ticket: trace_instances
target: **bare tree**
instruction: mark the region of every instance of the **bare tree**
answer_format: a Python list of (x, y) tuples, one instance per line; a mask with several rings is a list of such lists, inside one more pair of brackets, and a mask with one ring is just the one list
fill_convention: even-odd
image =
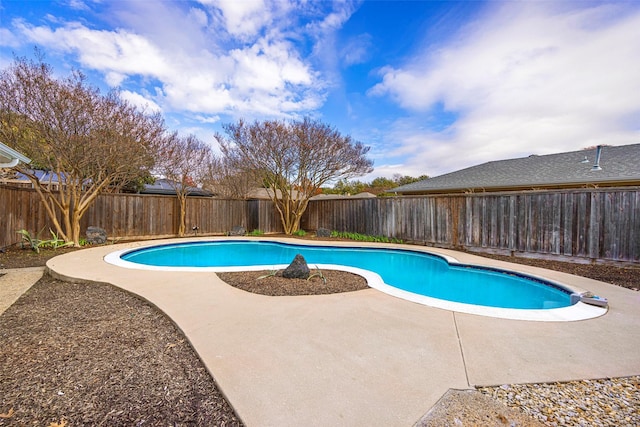
[(207, 174), (202, 187), (211, 191), (221, 197), (231, 199), (247, 199), (251, 191), (262, 184), (255, 181), (255, 174), (246, 171), (234, 169), (226, 157), (218, 157), (214, 156), (208, 168)]
[(180, 207), (179, 227), (178, 232), (179, 236), (184, 236), (186, 229), (186, 198), (195, 186), (201, 185), (206, 176), (213, 161), (213, 153), (210, 146), (206, 144), (193, 135), (182, 137), (175, 134), (166, 139), (166, 143), (159, 152), (160, 156), (157, 171), (169, 180), (176, 193)]
[(40, 181), (35, 172), (21, 164), (15, 168), (28, 177), (40, 196), (49, 218), (59, 237), (78, 246), (80, 238), (80, 220), (97, 196), (111, 187), (118, 187), (149, 173), (153, 166), (155, 145), (165, 134), (164, 122), (160, 114), (148, 115), (123, 101), (115, 91), (102, 96), (97, 88), (89, 86), (81, 73), (75, 72), (65, 79), (56, 79), (50, 66), (42, 62), (17, 57), (10, 66), (0, 72), (0, 136), (4, 142), (31, 158), (33, 167), (44, 169), (58, 180), (57, 187)]
[(249, 125), (242, 120), (235, 124), (228, 124), (223, 127), (228, 137), (217, 135), (223, 154), (228, 162), (237, 170), (253, 174), (256, 181), (261, 182), (267, 187), (269, 195), (278, 211), (286, 234), (291, 234), (298, 230), (300, 221), (311, 197), (316, 194), (322, 185), (332, 180), (357, 176), (365, 174), (372, 170), (372, 161), (366, 158), (369, 148), (347, 136), (343, 136), (335, 129), (326, 124), (306, 118), (300, 121), (285, 122), (277, 121), (255, 122)]

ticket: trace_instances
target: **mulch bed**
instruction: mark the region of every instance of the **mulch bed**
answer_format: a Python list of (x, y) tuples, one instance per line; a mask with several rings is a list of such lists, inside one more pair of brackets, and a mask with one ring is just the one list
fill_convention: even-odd
[(220, 278), (230, 285), (249, 292), (271, 296), (319, 295), (356, 291), (368, 288), (366, 279), (358, 275), (348, 272), (333, 270), (320, 272), (327, 281), (316, 275), (319, 271), (311, 270), (312, 277), (308, 280), (302, 279), (290, 279), (282, 277), (282, 270), (273, 275), (268, 271), (257, 272), (257, 271), (225, 273), (216, 273)]
[[(0, 426), (19, 425), (61, 426), (92, 425), (122, 425), (133, 426), (156, 425), (237, 426), (242, 424), (187, 340), (166, 316), (144, 301), (115, 287), (104, 284), (70, 284), (45, 276), (27, 292), (0, 317)], [(321, 272), (327, 283), (317, 276), (309, 280), (283, 278), (278, 274), (260, 279), (271, 272), (222, 273), (218, 276), (231, 285), (247, 291), (270, 295), (304, 295), (354, 291), (367, 288), (365, 280), (354, 274), (333, 270)], [(640, 288), (640, 270), (636, 268), (620, 268), (608, 265), (586, 265), (503, 257), (507, 261), (524, 263), (585, 276), (633, 289)], [(14, 247), (0, 253), (0, 268), (41, 266), (52, 256), (76, 249), (44, 250), (39, 254)]]
[(132, 295), (106, 284), (75, 284), (59, 281), (45, 276), (4, 313), (0, 319), (0, 426), (19, 425), (119, 426), (172, 425), (213, 426), (241, 426), (241, 423), (186, 339), (166, 316), (147, 303)]
[(54, 249), (41, 249), (39, 253), (27, 248), (22, 248), (16, 245), (0, 249), (0, 269), (20, 268), (44, 266), (47, 260), (55, 256), (61, 255), (72, 251), (79, 250), (79, 248), (72, 248), (70, 247)]
[(473, 253), (476, 255), (509, 262), (533, 266), (567, 273), (589, 278), (611, 284), (634, 290), (640, 290), (640, 266), (636, 267), (620, 267), (610, 264), (583, 264), (564, 262), (542, 259), (515, 257), (498, 255)]

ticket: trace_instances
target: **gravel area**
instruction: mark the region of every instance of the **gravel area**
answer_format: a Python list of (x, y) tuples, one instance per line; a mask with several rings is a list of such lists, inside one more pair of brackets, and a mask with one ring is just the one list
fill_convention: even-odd
[(543, 427), (545, 425), (516, 407), (509, 407), (498, 401), (486, 395), (473, 390), (461, 390), (449, 389), (430, 411), (426, 414), (416, 423), (414, 427), (448, 427), (471, 426), (492, 426), (501, 427), (505, 426), (522, 427)]
[(599, 380), (587, 380), (562, 383), (518, 385), (504, 385), (497, 387), (489, 387), (479, 388), (480, 392), (509, 406), (518, 408), (548, 426), (613, 426), (617, 427), (628, 426), (640, 426), (640, 376)]

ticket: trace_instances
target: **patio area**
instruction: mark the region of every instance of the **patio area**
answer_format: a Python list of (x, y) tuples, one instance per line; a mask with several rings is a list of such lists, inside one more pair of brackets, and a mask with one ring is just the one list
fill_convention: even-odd
[(467, 389), (477, 385), (562, 381), (640, 375), (640, 293), (589, 279), (532, 267), (505, 263), (458, 252), (434, 249), (430, 251), (453, 257), (464, 263), (489, 265), (537, 275), (592, 291), (609, 299), (610, 310), (600, 318), (575, 322), (535, 322), (497, 319), (433, 308), (396, 298), (373, 289), (349, 293), (320, 296), (270, 297), (252, 294), (230, 287), (211, 272), (167, 272), (126, 269), (105, 263), (104, 256), (115, 250), (152, 244), (157, 242), (105, 246), (71, 253), (51, 259), (46, 265), (53, 275), (66, 280), (107, 282), (141, 296), (161, 309), (181, 328), (239, 415), (247, 425), (372, 425), (411, 426), (450, 388)]

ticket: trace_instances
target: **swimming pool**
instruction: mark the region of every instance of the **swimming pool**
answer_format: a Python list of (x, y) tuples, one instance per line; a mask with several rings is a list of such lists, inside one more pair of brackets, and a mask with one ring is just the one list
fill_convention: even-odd
[(223, 271), (278, 269), (285, 268), (297, 254), (302, 254), (311, 268), (336, 268), (355, 272), (366, 277), (370, 286), (396, 296), (436, 307), (476, 314), (510, 318), (523, 318), (527, 320), (539, 320), (537, 314), (546, 311), (553, 319), (555, 313), (575, 306), (580, 297), (573, 290), (560, 284), (519, 273), (491, 268), (458, 264), (444, 257), (423, 252), (404, 249), (343, 246), (316, 246), (259, 240), (215, 240), (159, 245), (115, 252), (105, 258), (108, 262), (130, 268)]

